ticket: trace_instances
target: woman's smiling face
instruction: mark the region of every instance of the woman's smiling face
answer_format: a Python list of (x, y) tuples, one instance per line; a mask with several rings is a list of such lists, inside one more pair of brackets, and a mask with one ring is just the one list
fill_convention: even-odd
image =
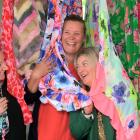
[(3, 81), (5, 78), (5, 72), (7, 69), (7, 67), (4, 60), (3, 52), (0, 50), (0, 81)]
[(84, 29), (83, 24), (77, 21), (66, 21), (66, 24), (65, 22), (64, 27), (62, 35), (62, 42), (65, 54), (68, 55), (76, 55), (74, 54), (78, 52), (77, 51), (81, 48), (83, 40), (84, 40)]
[(82, 55), (78, 57), (76, 66), (77, 72), (83, 83), (84, 84), (90, 87), (91, 87), (92, 83), (95, 79), (96, 75), (96, 62), (94, 60), (93, 61), (91, 57), (84, 55)]

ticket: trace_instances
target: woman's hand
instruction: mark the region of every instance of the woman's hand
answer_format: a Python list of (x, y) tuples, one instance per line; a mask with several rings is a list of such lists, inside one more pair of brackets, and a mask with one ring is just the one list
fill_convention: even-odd
[(49, 56), (51, 56), (47, 54), (43, 60), (38, 64), (37, 63), (31, 74), (30, 78), (28, 82), (28, 87), (31, 92), (34, 93), (37, 91), (39, 82), (41, 78), (48, 74), (49, 72), (53, 71), (56, 65), (54, 62), (54, 60), (49, 60)]
[(1, 97), (3, 98), (0, 98), (0, 115), (1, 115), (7, 110), (8, 106), (8, 101), (5, 97)]
[(54, 61), (55, 60), (49, 60), (49, 58), (52, 52), (50, 50), (46, 55), (41, 61), (41, 62), (35, 65), (35, 67), (32, 72), (31, 77), (31, 78), (38, 79), (39, 79), (39, 80), (50, 72), (53, 71), (53, 70), (56, 65)]
[(94, 106), (93, 103), (83, 108), (85, 114), (88, 115), (92, 113), (93, 111)]

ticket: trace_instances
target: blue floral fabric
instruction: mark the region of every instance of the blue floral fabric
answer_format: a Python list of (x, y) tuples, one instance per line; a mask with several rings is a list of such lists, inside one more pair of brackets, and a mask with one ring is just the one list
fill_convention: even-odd
[(39, 86), (39, 90), (41, 91), (42, 95), (40, 99), (42, 103), (45, 103), (50, 102), (57, 110), (62, 111), (62, 110), (69, 111), (74, 111), (78, 109), (86, 106), (90, 104), (91, 103), (91, 99), (90, 98), (85, 90), (81, 88), (81, 86), (77, 80), (73, 76), (70, 72), (67, 66), (67, 64), (63, 50), (63, 48), (61, 42), (61, 31), (63, 24), (64, 19), (66, 15), (75, 14), (82, 15), (82, 4), (80, 0), (67, 0), (59, 1), (61, 0), (52, 1), (50, 0), (48, 6), (49, 6), (48, 10), (48, 14), (47, 25), (44, 37), (44, 40), (42, 45), (40, 54), (39, 61), (41, 61), (46, 52), (50, 51), (52, 52), (49, 60), (52, 59), (56, 62), (57, 65), (53, 72), (41, 79)]

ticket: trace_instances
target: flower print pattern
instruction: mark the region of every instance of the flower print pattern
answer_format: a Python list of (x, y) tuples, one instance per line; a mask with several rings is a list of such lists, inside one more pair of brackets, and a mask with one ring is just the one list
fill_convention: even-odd
[(123, 77), (127, 79), (128, 81), (129, 78), (127, 73), (125, 69), (123, 67), (122, 69), (122, 73)]
[(126, 135), (128, 138), (132, 136), (134, 131), (135, 131), (136, 128), (138, 124), (136, 122), (136, 117), (137, 119), (136, 114), (130, 114), (132, 115), (128, 116), (127, 120), (126, 118), (124, 129), (126, 133)]
[[(137, 74), (134, 72), (136, 71), (138, 66), (136, 62), (138, 61), (140, 54), (140, 41), (139, 43), (140, 38), (138, 28), (138, 20), (140, 19), (138, 16), (138, 4), (136, 0), (120, 0), (116, 1), (112, 0), (107, 0), (107, 2), (109, 10), (111, 25), (113, 39), (116, 49), (117, 50), (122, 63), (125, 68), (127, 72), (130, 77), (135, 79), (135, 80), (139, 81)], [(135, 87), (138, 92), (140, 92), (139, 85), (135, 83)]]
[(114, 86), (113, 88), (113, 92), (112, 96), (114, 96), (117, 102), (117, 103), (121, 103), (125, 102), (124, 97), (126, 96), (125, 93), (126, 89), (126, 85), (122, 82), (118, 83), (120, 84)]
[[(140, 124), (139, 120), (137, 102), (137, 95), (130, 80), (127, 75), (123, 67), (130, 72), (128, 74), (132, 73), (131, 69), (132, 67), (138, 59), (139, 54), (137, 42), (137, 18), (133, 13), (134, 6), (137, 0), (128, 0), (127, 2), (123, 0), (116, 1), (112, 0), (100, 0), (97, 4), (99, 8), (99, 12), (94, 13), (94, 16), (92, 10), (96, 7), (92, 7), (87, 15), (86, 19), (90, 18), (90, 22), (94, 23), (93, 19), (95, 14), (98, 15), (98, 21), (95, 25), (99, 25), (89, 29), (93, 32), (98, 30), (100, 43), (101, 48), (99, 54), (99, 62), (102, 64), (105, 71), (105, 77), (99, 78), (100, 84), (105, 78), (105, 95), (100, 92), (95, 92), (102, 86), (99, 84), (93, 85), (91, 88), (92, 93), (92, 98), (94, 102), (94, 106), (105, 115), (109, 116), (112, 121), (112, 125), (116, 131), (116, 140), (125, 140), (138, 139), (138, 135), (136, 135), (140, 133), (139, 123)], [(86, 0), (88, 4), (86, 5), (92, 5), (95, 1)], [(120, 59), (119, 61), (118, 54), (123, 62), (122, 66)], [(114, 53), (114, 45), (118, 52)], [(132, 115), (136, 116), (136, 118), (128, 117)], [(88, 37), (92, 36), (90, 31), (88, 36)], [(129, 20), (131, 16), (132, 20)], [(91, 25), (88, 22), (87, 25)], [(136, 39), (134, 41), (134, 35)], [(110, 18), (108, 17), (110, 13)]]
[(56, 88), (65, 88), (69, 86), (71, 84), (69, 80), (63, 75), (61, 71), (60, 72), (57, 76), (56, 74), (55, 78), (56, 80), (54, 84), (55, 84)]
[[(61, 1), (57, 0), (55, 1), (50, 1), (49, 6), (48, 16), (47, 23), (48, 23), (46, 29), (43, 42), (41, 48), (41, 50), (40, 55), (41, 53), (39, 60), (42, 60), (45, 50), (46, 52), (52, 50), (51, 55), (48, 61), (51, 59), (53, 59), (57, 65), (51, 73), (40, 80), (39, 88), (40, 92), (41, 90), (42, 96), (40, 99), (43, 103), (47, 103), (47, 99), (58, 111), (64, 110), (70, 112), (68, 111), (73, 111), (88, 105), (91, 104), (91, 100), (87, 94), (86, 93), (85, 95), (86, 91), (83, 92), (83, 90), (78, 82), (71, 74), (66, 64), (64, 53), (62, 45), (61, 40), (62, 27), (65, 16), (74, 13), (72, 14), (82, 15), (82, 5), (81, 0), (67, 0)], [(50, 21), (54, 21), (55, 22), (50, 22)]]
[(130, 120), (129, 125), (128, 123), (128, 128), (131, 128), (129, 129), (133, 128), (135, 123), (134, 120)]

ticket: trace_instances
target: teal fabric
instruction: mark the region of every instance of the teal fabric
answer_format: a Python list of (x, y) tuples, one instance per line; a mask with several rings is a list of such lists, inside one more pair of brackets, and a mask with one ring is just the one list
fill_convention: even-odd
[[(74, 112), (70, 112), (70, 129), (72, 134), (76, 139), (77, 140), (99, 140), (98, 133), (98, 127), (97, 112), (95, 108), (93, 112), (94, 118), (95, 119), (91, 120), (86, 118), (85, 117), (82, 113), (81, 110)], [(106, 136), (106, 140), (116, 140), (116, 135), (115, 131), (112, 127), (110, 123), (110, 122), (109, 118), (103, 115), (102, 116), (103, 122), (105, 134)]]

